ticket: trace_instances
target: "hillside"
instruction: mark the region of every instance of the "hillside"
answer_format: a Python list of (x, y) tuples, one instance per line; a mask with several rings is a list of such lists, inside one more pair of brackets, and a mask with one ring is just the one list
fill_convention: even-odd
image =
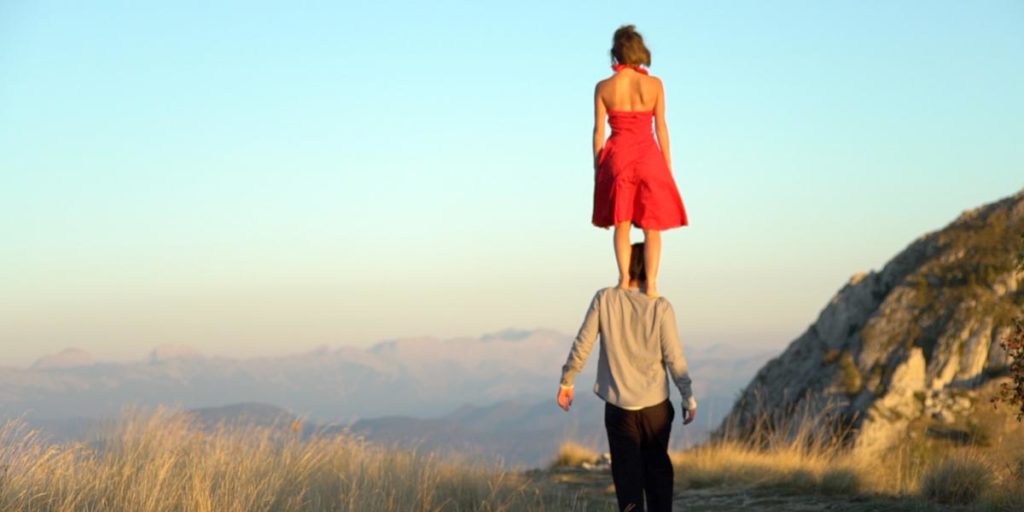
[(723, 438), (742, 438), (767, 425), (779, 425), (794, 418), (809, 418), (843, 435), (848, 445), (863, 453), (876, 453), (904, 440), (911, 424), (926, 426), (928, 432), (958, 432), (969, 435), (975, 424), (974, 413), (981, 407), (990, 408), (981, 391), (991, 388), (1005, 371), (1007, 360), (997, 342), (1007, 334), (1024, 304), (1023, 274), (1016, 269), (1020, 237), (1024, 230), (1024, 191), (1005, 199), (965, 212), (947, 227), (918, 238), (879, 271), (854, 275), (827, 305), (807, 331), (761, 369), (740, 396), (716, 435)]

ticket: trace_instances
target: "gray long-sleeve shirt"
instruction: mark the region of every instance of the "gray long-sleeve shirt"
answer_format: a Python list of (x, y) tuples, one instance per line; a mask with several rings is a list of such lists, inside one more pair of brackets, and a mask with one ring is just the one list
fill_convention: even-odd
[(664, 297), (652, 298), (638, 291), (612, 287), (600, 290), (596, 293), (562, 370), (561, 385), (571, 387), (576, 376), (582, 369), (600, 333), (600, 347), (597, 378), (593, 391), (605, 401), (621, 408), (636, 409), (657, 405), (669, 397), (667, 373), (671, 375), (688, 409), (695, 409), (697, 405), (693, 395), (687, 364), (679, 337), (674, 313), (671, 304)]

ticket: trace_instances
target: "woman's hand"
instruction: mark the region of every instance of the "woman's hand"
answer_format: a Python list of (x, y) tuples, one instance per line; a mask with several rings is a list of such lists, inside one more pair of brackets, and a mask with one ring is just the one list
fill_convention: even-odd
[(556, 398), (558, 404), (563, 410), (568, 411), (573, 402), (574, 394), (574, 388), (570, 387), (567, 388), (560, 386)]

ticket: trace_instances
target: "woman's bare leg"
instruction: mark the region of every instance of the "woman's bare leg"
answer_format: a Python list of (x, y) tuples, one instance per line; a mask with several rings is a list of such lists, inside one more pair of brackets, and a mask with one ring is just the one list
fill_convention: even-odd
[(619, 288), (628, 289), (630, 282), (629, 272), (631, 253), (630, 232), (631, 226), (631, 222), (627, 221), (615, 225), (614, 240), (615, 255), (619, 271)]
[(657, 284), (657, 280), (660, 262), (661, 246), (661, 232), (657, 230), (645, 230), (644, 231), (645, 242), (644, 251), (645, 267), (647, 279), (647, 295), (654, 297), (658, 297)]

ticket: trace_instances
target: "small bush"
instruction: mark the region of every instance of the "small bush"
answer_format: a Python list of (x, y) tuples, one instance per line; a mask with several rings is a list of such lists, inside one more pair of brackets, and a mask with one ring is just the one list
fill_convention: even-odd
[[(1009, 336), (999, 341), (1002, 348), (1008, 354), (1010, 361), (1008, 371), (1011, 381), (1002, 384), (999, 394), (991, 400), (996, 407), (1001, 402), (1015, 408), (1018, 422), (1024, 422), (1024, 315), (1016, 319), (1014, 332)], [(1022, 233), (1018, 259), (1018, 269), (1024, 272), (1024, 233)]]
[(829, 365), (835, 363), (838, 359), (841, 353), (838, 349), (831, 349), (823, 354), (822, 365)]
[(975, 503), (992, 485), (994, 481), (994, 473), (991, 467), (978, 457), (964, 453), (947, 458), (928, 468), (924, 475), (921, 487), (922, 494), (927, 500), (941, 504), (960, 505), (967, 505)]
[(1013, 334), (999, 341), (1000, 345), (1010, 358), (1009, 370), (1010, 382), (1002, 383), (998, 395), (992, 399), (993, 405), (998, 406), (1000, 402), (1016, 409), (1017, 422), (1024, 422), (1024, 318), (1017, 320)]
[(594, 463), (598, 460), (599, 454), (594, 450), (590, 448), (568, 440), (560, 446), (554, 460), (551, 464), (551, 468), (570, 467), (579, 467), (583, 462)]

